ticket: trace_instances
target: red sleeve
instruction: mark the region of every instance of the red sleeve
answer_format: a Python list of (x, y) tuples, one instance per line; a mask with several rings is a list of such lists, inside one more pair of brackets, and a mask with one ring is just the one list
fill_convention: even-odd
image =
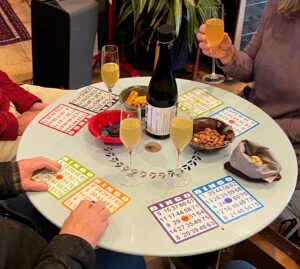
[(13, 102), (18, 112), (22, 114), (23, 112), (28, 111), (28, 110), (33, 104), (37, 102), (41, 102), (41, 99), (40, 99), (36, 96), (28, 92), (16, 84), (12, 82), (6, 74), (0, 70), (0, 88), (2, 88), (5, 92), (5, 93), (9, 98), (11, 102)]
[(18, 122), (15, 116), (11, 113), (7, 111), (1, 111), (0, 114), (0, 140), (16, 140), (18, 136)]

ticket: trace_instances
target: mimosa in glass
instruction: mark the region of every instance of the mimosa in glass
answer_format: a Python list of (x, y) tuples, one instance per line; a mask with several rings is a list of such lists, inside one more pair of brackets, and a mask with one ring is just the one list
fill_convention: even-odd
[[(176, 169), (173, 174), (167, 178), (166, 182), (170, 185), (175, 186), (182, 186), (186, 185), (190, 182), (191, 178), (190, 174), (186, 171), (180, 169), (179, 164), (179, 156), (182, 151), (188, 144), (192, 138), (193, 132), (193, 109), (189, 110), (192, 114), (188, 114), (184, 112), (179, 112), (181, 106), (177, 102), (176, 107), (177, 110), (176, 115), (171, 122), (170, 133), (170, 137), (177, 150), (177, 164)], [(191, 106), (191, 104), (188, 105)]]
[(118, 80), (120, 75), (119, 66), (119, 58), (118, 47), (114, 45), (107, 45), (102, 47), (101, 60), (101, 77), (103, 81), (106, 85), (108, 89), (109, 93), (109, 107), (111, 110), (112, 104), (112, 90)]
[(120, 138), (122, 142), (127, 149), (129, 153), (129, 167), (125, 175), (124, 173), (119, 174), (117, 179), (120, 184), (127, 186), (135, 186), (140, 184), (140, 180), (135, 174), (132, 169), (132, 153), (134, 148), (140, 141), (142, 133), (141, 122), (141, 111), (140, 107), (134, 108), (129, 108), (125, 105), (123, 105), (121, 110), (120, 129)]
[(216, 18), (211, 18), (207, 20), (206, 19), (205, 28), (205, 32), (206, 40), (212, 51), (212, 73), (203, 77), (203, 81), (208, 82), (206, 83), (214, 84), (223, 82), (226, 79), (223, 75), (215, 73), (215, 52), (224, 38), (224, 22), (222, 19)]

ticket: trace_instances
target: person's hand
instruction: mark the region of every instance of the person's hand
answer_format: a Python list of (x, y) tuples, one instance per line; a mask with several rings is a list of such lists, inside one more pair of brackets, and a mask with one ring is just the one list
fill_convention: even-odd
[(27, 127), (30, 123), (40, 111), (26, 111), (18, 117), (17, 116), (19, 130), (18, 133), (20, 135), (22, 135)]
[(23, 159), (19, 161), (18, 162), (20, 173), (22, 187), (24, 191), (47, 191), (48, 189), (48, 185), (44, 182), (36, 182), (31, 179), (32, 176), (34, 171), (45, 168), (48, 169), (53, 172), (57, 172), (61, 167), (61, 164), (54, 161), (46, 158), (44, 157), (37, 157), (35, 158), (27, 159)]
[[(214, 57), (219, 59), (223, 65), (225, 65), (229, 63), (232, 59), (235, 53), (235, 49), (230, 38), (226, 32), (225, 31), (223, 39), (219, 46), (215, 51)], [(212, 49), (208, 44), (206, 40), (205, 31), (205, 24), (202, 24), (199, 29), (197, 36), (198, 42), (199, 40), (199, 45), (202, 50), (203, 54), (208, 55), (206, 56), (212, 57)]]
[(104, 204), (99, 201), (95, 203), (85, 200), (81, 201), (75, 210), (71, 212), (70, 216), (66, 219), (61, 229), (60, 234), (69, 234), (77, 236), (85, 240), (94, 248), (95, 248), (100, 237), (106, 229), (108, 225), (108, 218), (111, 214), (109, 209), (105, 208)]
[(47, 107), (48, 105), (48, 104), (37, 102), (35, 103), (30, 107), (28, 111), (40, 111)]

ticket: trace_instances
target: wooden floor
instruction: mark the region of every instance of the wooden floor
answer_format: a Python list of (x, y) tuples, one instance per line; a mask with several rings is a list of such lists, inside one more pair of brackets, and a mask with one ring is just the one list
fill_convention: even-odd
[[(289, 254), (275, 248), (259, 234), (247, 240), (236, 246), (233, 246), (223, 250), (220, 263), (223, 264), (233, 258), (246, 259), (247, 261), (247, 257), (260, 257), (262, 260), (259, 269), (278, 269), (283, 268), (292, 269), (296, 269), (300, 268), (289, 256)], [(32, 78), (32, 62), (31, 41), (26, 41), (26, 42), (0, 47), (0, 69), (8, 74), (13, 81), (19, 84), (31, 82)], [(20, 19), (25, 26), (29, 33), (31, 33), (30, 0), (7, 0), (9, 2)], [(148, 269), (166, 269), (171, 268), (168, 258), (150, 257), (145, 257)], [(226, 84), (221, 84), (217, 86), (229, 91), (236, 93), (240, 91), (245, 84), (239, 83), (235, 83), (230, 85)], [(197, 75), (197, 80), (201, 81), (201, 77), (206, 73), (207, 67), (200, 62), (200, 63)], [(172, 261), (176, 266), (177, 269), (188, 269), (189, 267), (182, 264), (179, 259), (173, 257)], [(177, 77), (186, 78), (191, 79), (191, 67), (187, 67), (184, 73), (179, 73)], [(100, 73), (98, 67), (93, 74), (93, 82), (100, 81)], [(283, 260), (284, 267), (280, 267), (276, 261), (272, 262), (273, 259)], [(138, 70), (141, 75), (151, 75), (148, 71)], [(267, 249), (258, 255), (257, 249), (263, 249)], [(212, 269), (216, 267), (212, 266), (206, 269)], [(202, 269), (201, 264), (197, 268)], [(124, 73), (123, 77), (127, 75)]]

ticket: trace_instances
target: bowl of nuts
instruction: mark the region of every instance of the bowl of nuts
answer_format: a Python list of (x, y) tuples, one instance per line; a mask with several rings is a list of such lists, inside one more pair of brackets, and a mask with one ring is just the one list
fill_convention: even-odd
[(208, 117), (201, 117), (193, 119), (193, 136), (189, 144), (192, 148), (201, 152), (209, 153), (218, 151), (227, 147), (229, 143), (231, 143), (235, 139), (235, 134), (231, 126), (227, 124), (220, 120)]
[(143, 118), (145, 115), (146, 98), (148, 90), (148, 86), (142, 85), (134, 85), (136, 86), (131, 86), (121, 91), (119, 95), (119, 99), (121, 104), (125, 104), (128, 108), (133, 107), (133, 108), (139, 106), (141, 107), (141, 113)]

